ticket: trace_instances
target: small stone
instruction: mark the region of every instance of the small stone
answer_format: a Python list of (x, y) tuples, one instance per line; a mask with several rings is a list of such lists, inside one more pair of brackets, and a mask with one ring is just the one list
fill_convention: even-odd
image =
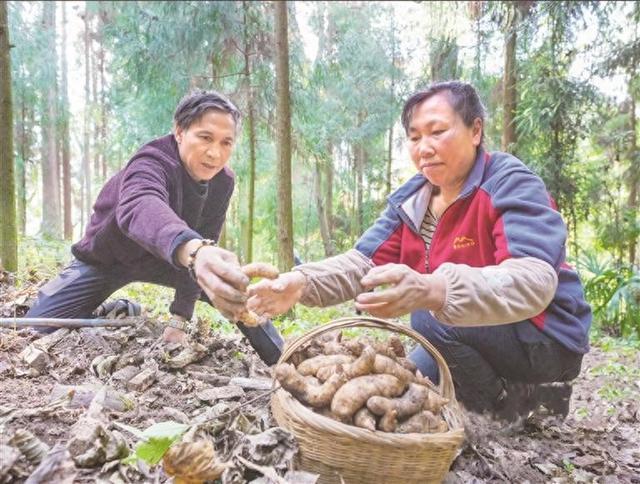
[(174, 369), (183, 368), (192, 363), (201, 360), (209, 353), (206, 347), (198, 343), (194, 343), (189, 347), (185, 348), (174, 357), (167, 359), (166, 363), (169, 367)]
[(185, 424), (189, 423), (189, 419), (187, 415), (183, 412), (175, 408), (168, 407), (163, 408), (164, 414), (172, 420)]
[(111, 378), (115, 381), (128, 381), (132, 379), (136, 375), (140, 372), (139, 367), (133, 366), (127, 366), (120, 369), (113, 373)]
[(151, 368), (147, 368), (138, 374), (130, 380), (127, 384), (127, 389), (131, 391), (136, 391), (141, 392), (145, 390), (151, 386), (155, 382), (156, 378), (156, 370)]
[[(2, 444), (0, 444), (0, 480), (5, 483), (4, 478), (8, 476), (10, 471), (13, 467), (18, 461), (22, 457), (20, 451), (14, 447)], [(9, 478), (6, 482), (12, 482)]]
[(46, 352), (36, 348), (32, 343), (19, 354), (20, 358), (28, 364), (32, 368), (39, 372), (43, 372), (48, 365), (50, 360), (49, 356)]
[(178, 379), (176, 375), (164, 372), (159, 372), (158, 375), (157, 379), (160, 385), (161, 386), (165, 388), (173, 386), (177, 380)]
[(223, 386), (229, 384), (231, 378), (227, 376), (219, 375), (212, 373), (196, 371), (191, 371), (187, 370), (188, 375), (195, 379), (208, 383), (215, 386)]
[(229, 382), (230, 385), (236, 385), (246, 390), (255, 390), (264, 391), (272, 389), (273, 384), (271, 380), (267, 378), (254, 378), (234, 377)]
[(66, 328), (60, 328), (54, 332), (46, 335), (36, 340), (33, 344), (36, 348), (46, 352), (55, 345), (63, 339), (68, 335), (70, 330)]
[(91, 366), (94, 373), (98, 378), (103, 379), (107, 378), (111, 374), (118, 359), (118, 355), (99, 355), (92, 361)]
[(214, 402), (218, 400), (227, 400), (240, 398), (244, 396), (245, 392), (241, 387), (233, 385), (206, 389), (199, 391), (196, 395), (199, 400), (206, 402)]
[[(91, 402), (98, 397), (100, 405), (106, 409), (113, 411), (122, 412), (133, 408), (133, 402), (115, 390), (109, 387), (103, 387), (98, 385), (76, 385), (78, 386), (56, 384), (53, 388), (50, 397), (51, 402), (59, 400), (67, 395), (71, 394), (71, 400), (68, 407), (75, 408), (88, 408)], [(99, 392), (104, 388), (104, 392)]]
[(122, 369), (128, 366), (140, 366), (144, 361), (143, 355), (136, 353), (127, 353), (122, 355), (115, 364), (115, 368), (118, 370)]

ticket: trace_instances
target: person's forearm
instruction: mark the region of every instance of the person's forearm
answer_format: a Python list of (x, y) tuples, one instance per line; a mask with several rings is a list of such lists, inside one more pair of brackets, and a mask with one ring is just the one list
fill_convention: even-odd
[(322, 307), (337, 304), (354, 298), (363, 291), (360, 281), (373, 266), (372, 261), (356, 250), (351, 250), (345, 253), (318, 262), (303, 264), (294, 268), (293, 272), (300, 272), (305, 277), (305, 287), (300, 302), (307, 306), (318, 306)]
[(553, 298), (558, 284), (557, 274), (551, 265), (537, 258), (527, 257), (506, 260), (497, 266), (473, 267), (463, 264), (445, 263), (433, 273), (444, 276), (446, 283), (446, 293), (444, 305), (440, 310), (431, 312), (437, 319), (448, 324), (464, 326), (473, 326), (510, 323), (529, 319), (544, 311)]

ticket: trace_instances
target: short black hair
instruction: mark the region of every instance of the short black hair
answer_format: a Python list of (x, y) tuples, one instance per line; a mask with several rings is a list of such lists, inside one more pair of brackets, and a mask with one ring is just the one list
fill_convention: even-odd
[(181, 99), (176, 108), (173, 119), (176, 126), (184, 130), (188, 129), (193, 123), (199, 121), (206, 112), (210, 110), (217, 111), (230, 114), (234, 120), (236, 131), (240, 128), (241, 115), (237, 107), (227, 98), (223, 95), (215, 91), (197, 90), (189, 93)]
[[(415, 92), (406, 102), (403, 108), (401, 120), (406, 133), (408, 136), (410, 122), (416, 107), (431, 97), (439, 93), (443, 92), (447, 93), (450, 104), (456, 113), (460, 116), (467, 127), (471, 128), (475, 119), (480, 118), (484, 127), (486, 112), (475, 88), (470, 84), (459, 81), (446, 81), (432, 84), (425, 89)], [(484, 128), (482, 132), (481, 145), (484, 139)]]

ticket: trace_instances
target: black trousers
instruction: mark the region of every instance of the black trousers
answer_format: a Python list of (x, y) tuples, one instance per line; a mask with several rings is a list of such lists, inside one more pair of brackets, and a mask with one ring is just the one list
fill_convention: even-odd
[[(449, 367), (456, 390), (456, 396), (469, 409), (479, 411), (492, 410), (506, 383), (523, 383), (536, 384), (569, 381), (577, 377), (580, 371), (583, 355), (571, 351), (539, 330), (528, 320), (504, 325), (469, 327), (459, 327), (442, 324), (430, 316), (412, 321), (412, 327), (432, 343), (441, 354)], [(423, 373), (435, 382), (439, 380), (437, 364), (432, 356), (420, 346), (413, 350), (409, 356)]]
[[(46, 284), (40, 289), (37, 302), (29, 311), (25, 317), (78, 318), (90, 318), (94, 310), (114, 292), (132, 282), (147, 282), (174, 288), (172, 283), (175, 278), (175, 270), (169, 266), (132, 273), (124, 267), (102, 268), (75, 259), (57, 277)], [(270, 321), (258, 327), (248, 327), (242, 324), (236, 324), (263, 361), (269, 365), (274, 364), (279, 359), (284, 342), (276, 328)], [(212, 303), (202, 291), (200, 299), (210, 304)]]

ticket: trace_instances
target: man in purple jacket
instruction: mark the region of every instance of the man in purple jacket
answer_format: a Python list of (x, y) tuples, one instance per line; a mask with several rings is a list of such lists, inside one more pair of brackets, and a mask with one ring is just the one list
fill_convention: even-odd
[[(220, 233), (234, 185), (234, 174), (227, 164), (233, 150), (240, 121), (240, 113), (230, 101), (216, 92), (198, 91), (184, 97), (177, 106), (174, 116), (174, 132), (145, 144), (119, 172), (107, 182), (97, 197), (92, 216), (82, 240), (72, 246), (73, 261), (60, 275), (41, 288), (37, 302), (26, 317), (87, 318), (113, 292), (131, 282), (149, 282), (175, 288), (175, 296), (170, 308), (172, 319), (164, 334), (165, 341), (182, 341), (186, 322), (192, 317), (196, 300), (200, 298), (209, 302), (231, 321), (245, 306), (245, 291), (250, 279), (242, 273), (236, 255), (215, 245)], [(262, 359), (271, 365), (279, 357), (282, 340), (276, 329), (269, 322), (256, 328), (238, 325)]]

